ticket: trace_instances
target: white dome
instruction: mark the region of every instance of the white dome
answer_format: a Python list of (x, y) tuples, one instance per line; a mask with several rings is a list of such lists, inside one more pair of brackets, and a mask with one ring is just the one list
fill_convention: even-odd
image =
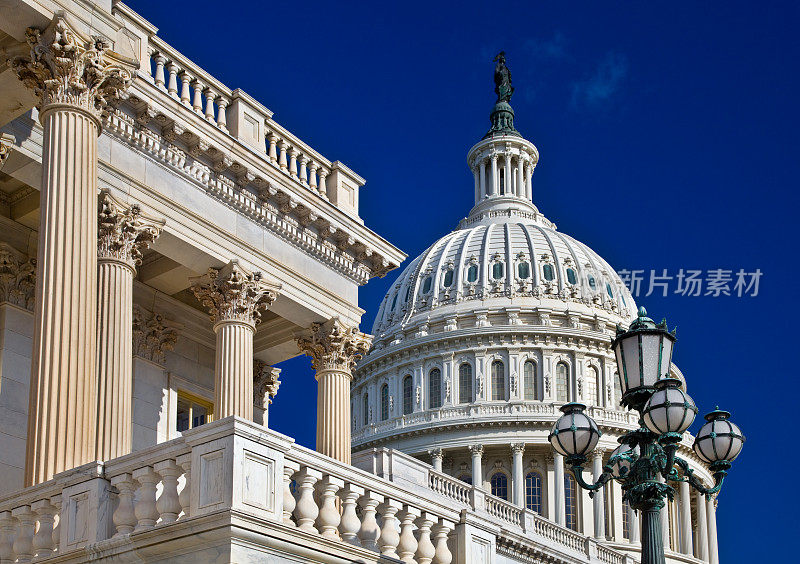
[(402, 328), (417, 325), (423, 317), (427, 320), (470, 313), (483, 307), (494, 309), (503, 305), (537, 309), (542, 308), (550, 312), (599, 313), (627, 319), (637, 310), (632, 296), (613, 268), (588, 246), (556, 230), (556, 226), (537, 211), (510, 208), (502, 211), (496, 203), (491, 210), (470, 217), (462, 221), (457, 230), (441, 238), (408, 265), (384, 298), (373, 327), (375, 338), (389, 337)]

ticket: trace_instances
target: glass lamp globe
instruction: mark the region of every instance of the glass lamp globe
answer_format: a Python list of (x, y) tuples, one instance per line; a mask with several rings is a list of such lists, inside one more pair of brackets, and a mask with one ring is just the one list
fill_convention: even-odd
[(578, 403), (567, 403), (560, 408), (563, 414), (555, 423), (548, 438), (554, 449), (559, 453), (567, 457), (575, 457), (586, 456), (596, 445), (602, 433), (593, 419), (584, 413), (585, 405)]
[(644, 406), (642, 414), (645, 425), (650, 431), (659, 435), (664, 435), (668, 433), (681, 435), (692, 423), (698, 410), (692, 398), (680, 388), (681, 382), (674, 378), (665, 378), (660, 380), (655, 384), (656, 390)]
[(627, 475), (632, 465), (632, 461), (621, 458), (620, 455), (627, 455), (634, 459), (639, 458), (640, 450), (638, 445), (632, 447), (627, 444), (622, 444), (611, 453), (609, 461), (611, 464), (614, 475), (617, 479)]
[(716, 409), (705, 416), (706, 422), (696, 435), (694, 446), (694, 451), (701, 459), (710, 464), (717, 462), (732, 462), (742, 450), (745, 438), (738, 426), (729, 421), (730, 413), (726, 411)]
[[(640, 306), (637, 318), (632, 322), (627, 330), (618, 327), (616, 336), (612, 342), (617, 362), (622, 395), (624, 399), (628, 393), (652, 389), (656, 381), (668, 375), (670, 366), (675, 335), (667, 330), (666, 321), (657, 324), (648, 317), (645, 309)], [(630, 399), (625, 403), (631, 405)]]

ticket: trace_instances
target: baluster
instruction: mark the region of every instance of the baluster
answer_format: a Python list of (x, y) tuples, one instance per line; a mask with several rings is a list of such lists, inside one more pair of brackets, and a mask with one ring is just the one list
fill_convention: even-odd
[(180, 73), (181, 77), (182, 86), (181, 91), (181, 95), (180, 99), (182, 104), (183, 104), (187, 107), (190, 107), (191, 91), (190, 83), (194, 78), (185, 70)]
[(179, 501), (177, 488), (178, 484), (178, 478), (182, 473), (181, 467), (176, 464), (174, 460), (167, 460), (154, 464), (154, 470), (161, 476), (162, 486), (162, 492), (157, 502), (156, 507), (160, 515), (162, 525), (175, 522), (181, 511), (181, 505)]
[(297, 160), (298, 152), (293, 146), (289, 151), (290, 158), (289, 163), (289, 173), (292, 177), (297, 178), (298, 176)]
[(447, 545), (449, 532), (454, 528), (453, 524), (443, 519), (440, 519), (438, 524), (433, 527), (434, 536), (436, 540), (435, 545), (435, 554), (433, 560), (433, 564), (450, 564), (452, 560), (452, 554)]
[(309, 186), (312, 190), (317, 191), (317, 180), (316, 173), (317, 175), (318, 164), (313, 160), (311, 160), (309, 166), (309, 178), (308, 180)]
[(421, 516), (417, 519), (418, 533), (418, 545), (416, 553), (416, 558), (417, 564), (430, 564), (435, 554), (435, 548), (431, 540), (431, 527), (436, 521), (436, 517), (427, 512), (422, 512)]
[(294, 515), (298, 528), (309, 532), (316, 533), (314, 523), (319, 513), (318, 507), (314, 498), (314, 486), (317, 481), (322, 478), (321, 472), (307, 467), (303, 467), (296, 477), (296, 482), (300, 491), (300, 494), (294, 511)]
[(381, 554), (388, 557), (395, 558), (399, 558), (396, 549), (399, 543), (398, 522), (396, 514), (403, 507), (400, 503), (394, 500), (388, 500), (378, 507), (382, 520), (382, 524), (379, 541), (378, 542)]
[(50, 499), (51, 503), (56, 509), (55, 516), (54, 514), (55, 519), (53, 528), (52, 537), (54, 552), (58, 552), (60, 547), (61, 527), (60, 528), (61, 521), (60, 510), (61, 512), (62, 499), (61, 494), (57, 494)]
[(291, 490), (291, 485), (292, 477), (300, 468), (299, 464), (284, 459), (283, 476), (283, 520), (285, 524), (294, 525), (292, 514), (296, 506), (296, 500)]
[(177, 78), (177, 73), (179, 68), (174, 62), (170, 61), (167, 67), (169, 74), (168, 87), (167, 89), (169, 94), (174, 98), (178, 99)]
[(326, 178), (328, 174), (327, 170), (321, 167), (318, 172), (319, 178), (319, 182), (318, 189), (319, 193), (323, 198), (328, 199), (327, 193)]
[(267, 137), (269, 143), (268, 156), (270, 161), (276, 164), (277, 160), (277, 153), (276, 146), (278, 138), (273, 132), (270, 132)]
[(304, 185), (308, 185), (307, 170), (307, 165), (309, 160), (306, 155), (300, 155), (300, 165), (299, 178), (300, 182)]
[(34, 534), (36, 519), (36, 515), (31, 510), (30, 506), (26, 505), (13, 509), (11, 515), (17, 519), (17, 529), (15, 538), (12, 546), (17, 558), (16, 562), (21, 563), (30, 562), (34, 554), (33, 538)]
[(207, 88), (204, 93), (206, 101), (205, 110), (205, 119), (213, 123), (214, 121), (214, 103), (215, 93), (209, 88)]
[(39, 526), (33, 538), (33, 543), (34, 551), (38, 559), (46, 558), (52, 555), (54, 551), (53, 533), (55, 516), (57, 509), (48, 499), (35, 501), (30, 507), (38, 516)]
[(193, 85), (193, 100), (192, 107), (195, 112), (202, 115), (203, 101), (203, 91), (204, 87), (202, 83), (198, 80), (194, 80)]
[(357, 546), (361, 544), (357, 536), (361, 526), (360, 520), (356, 512), (357, 501), (365, 493), (364, 489), (358, 486), (348, 483), (339, 493), (342, 505), (342, 513), (339, 530), (342, 540)]
[(112, 513), (112, 520), (117, 529), (114, 537), (119, 537), (131, 533), (136, 525), (137, 521), (134, 511), (134, 491), (137, 486), (130, 473), (125, 473), (111, 478), (111, 485), (118, 490), (118, 502), (116, 510)]
[(153, 58), (156, 64), (156, 68), (154, 78), (155, 85), (163, 89), (165, 84), (164, 67), (166, 60), (161, 53), (155, 53)]
[(134, 512), (137, 522), (134, 531), (146, 530), (153, 527), (158, 519), (159, 515), (156, 506), (156, 485), (159, 479), (158, 475), (154, 473), (152, 467), (148, 466), (134, 471), (132, 475), (133, 479), (139, 483), (139, 487), (136, 489), (135, 496)]
[(368, 490), (359, 500), (362, 510), (361, 526), (359, 532), (359, 537), (361, 542), (361, 546), (370, 550), (378, 551), (377, 541), (380, 535), (380, 529), (376, 520), (376, 512), (377, 508), (383, 501), (383, 497)]
[(15, 558), (13, 547), (13, 543), (16, 529), (16, 519), (12, 516), (10, 511), (2, 511), (0, 514), (0, 563), (5, 564), (9, 564), (14, 562)]
[(286, 171), (287, 169), (287, 153), (286, 155), (287, 143), (281, 139), (278, 144), (279, 150), (279, 159), (278, 163), (281, 170)]
[(414, 521), (421, 516), (418, 509), (406, 505), (403, 510), (399, 515), (401, 523), (401, 531), (397, 551), (400, 559), (407, 564), (416, 564), (415, 556), (418, 546), (417, 540), (414, 535)]
[(184, 483), (182, 490), (178, 495), (178, 500), (182, 509), (183, 515), (179, 518), (187, 518), (191, 516), (191, 452), (177, 457), (176, 462), (183, 469)]
[(217, 99), (218, 108), (217, 121), (217, 126), (224, 131), (227, 131), (227, 122), (226, 109), (228, 104), (228, 100), (222, 96), (219, 96)]
[(321, 500), (321, 505), (318, 517), (316, 523), (317, 528), (324, 537), (338, 540), (339, 536), (337, 531), (340, 523), (341, 518), (338, 510), (336, 506), (336, 495), (339, 490), (344, 487), (344, 481), (338, 478), (328, 475), (317, 483)]

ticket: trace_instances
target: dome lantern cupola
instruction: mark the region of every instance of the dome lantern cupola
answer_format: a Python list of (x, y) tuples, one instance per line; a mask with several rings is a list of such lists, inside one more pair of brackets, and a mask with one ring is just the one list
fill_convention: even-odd
[(537, 148), (514, 128), (514, 112), (510, 102), (514, 89), (511, 83), (511, 74), (505, 63), (505, 53), (501, 51), (495, 58), (496, 65), (494, 74), (495, 88), (497, 99), (490, 115), (491, 128), (479, 143), (473, 146), (468, 153), (468, 163), (474, 175), (475, 205), (471, 211), (468, 220), (484, 217), (487, 212), (502, 210), (527, 212), (538, 216), (538, 211), (532, 201), (532, 175), (539, 156)]

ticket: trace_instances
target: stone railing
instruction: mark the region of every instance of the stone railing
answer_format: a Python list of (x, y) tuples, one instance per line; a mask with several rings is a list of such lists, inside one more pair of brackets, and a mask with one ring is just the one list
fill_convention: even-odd
[[(523, 402), (493, 402), (448, 406), (437, 409), (421, 411), (370, 424), (354, 431), (353, 440), (355, 445), (389, 434), (396, 435), (398, 430), (412, 429), (433, 424), (443, 424), (466, 421), (479, 424), (484, 420), (496, 422), (498, 418), (532, 415), (537, 416), (537, 420), (547, 423), (554, 422), (561, 415), (559, 403), (532, 401)], [(635, 429), (638, 425), (638, 415), (634, 412), (594, 406), (588, 408), (587, 412), (594, 418), (601, 427), (612, 427), (626, 429)]]
[(426, 499), (441, 497), (444, 504), (457, 510), (465, 510), (501, 528), (496, 532), (498, 544), (506, 543), (518, 547), (523, 553), (555, 555), (554, 561), (602, 562), (606, 564), (623, 564), (627, 562), (624, 553), (601, 545), (594, 539), (555, 523), (526, 508), (520, 507), (437, 470), (408, 455), (395, 450), (382, 448), (367, 450), (354, 454), (353, 464), (390, 480), (399, 487), (409, 490)]

